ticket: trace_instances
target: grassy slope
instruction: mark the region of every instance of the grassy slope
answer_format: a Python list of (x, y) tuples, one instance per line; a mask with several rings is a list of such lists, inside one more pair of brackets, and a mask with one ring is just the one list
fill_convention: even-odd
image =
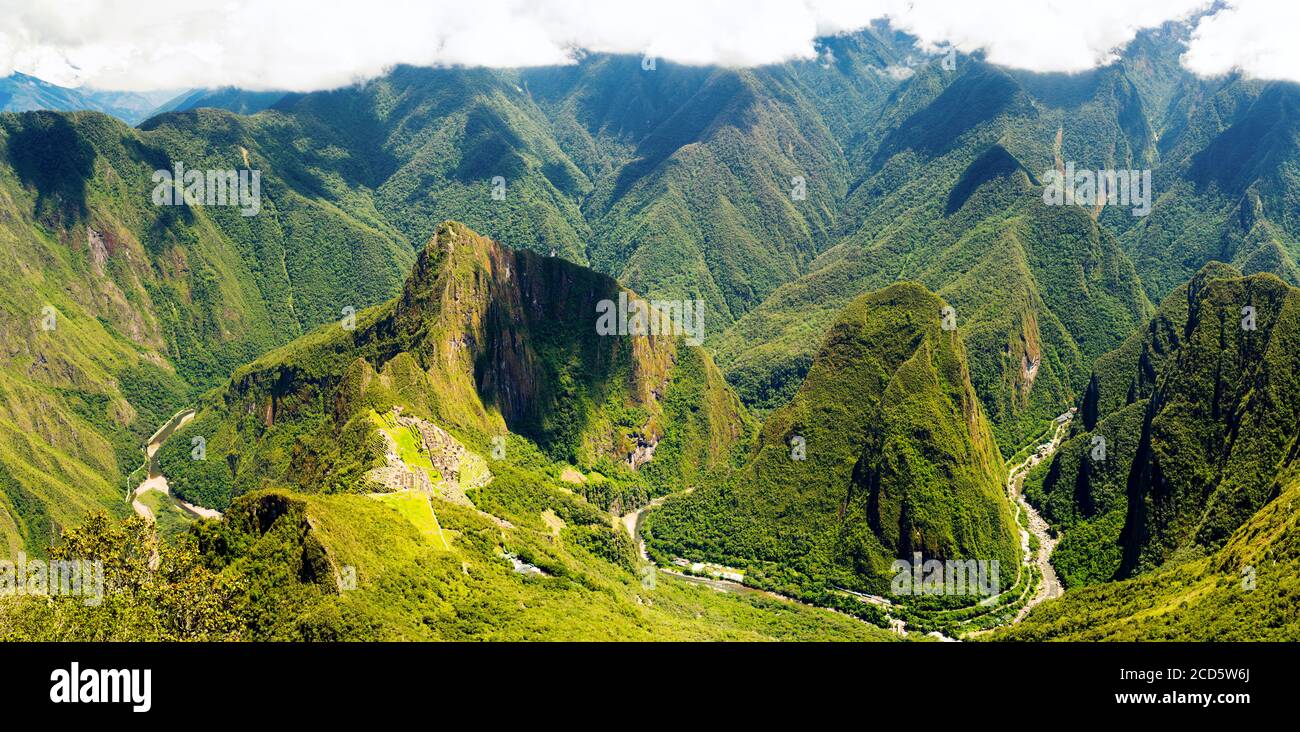
[[(887, 640), (889, 633), (847, 617), (771, 599), (723, 594), (660, 574), (650, 589), (636, 570), (633, 548), (621, 529), (610, 529), (608, 518), (549, 483), (532, 479), (526, 485), (493, 485), (491, 505), (517, 527), (505, 530), (467, 509), (434, 499), (445, 530), (454, 537), (450, 553), (415, 537), (411, 525), (353, 495), (304, 497), (320, 538), (334, 562), (357, 568), (358, 589), (328, 600), (305, 615), (310, 619), (358, 615), (366, 618), (375, 637), (390, 639), (596, 640)], [(505, 549), (548, 572), (545, 576), (516, 574), (498, 554)], [(561, 516), (566, 525), (557, 541), (539, 517), (547, 509)]]

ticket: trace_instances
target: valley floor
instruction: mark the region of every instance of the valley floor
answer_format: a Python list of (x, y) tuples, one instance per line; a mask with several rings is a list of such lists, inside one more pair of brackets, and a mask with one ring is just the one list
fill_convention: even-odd
[(144, 494), (155, 491), (167, 498), (162, 501), (163, 505), (174, 504), (195, 518), (221, 518), (221, 512), (192, 504), (171, 494), (167, 478), (158, 470), (155, 459), (156, 453), (171, 435), (192, 420), (196, 413), (194, 409), (186, 409), (178, 413), (158, 430), (145, 448), (145, 463), (142, 467), (146, 474), (145, 478), (130, 494), (132, 507), (136, 514), (152, 521), (156, 518), (152, 510), (140, 500)]
[[(1016, 585), (1004, 594), (981, 603), (988, 610), (960, 619), (964, 630), (957, 631), (954, 638), (944, 632), (931, 630), (925, 636), (947, 641), (978, 638), (999, 629), (1020, 623), (1034, 607), (1048, 600), (1061, 597), (1064, 592), (1050, 560), (1052, 552), (1059, 540), (1039, 513), (1023, 498), (1022, 489), (1025, 478), (1035, 466), (1052, 459), (1068, 431), (1075, 413), (1073, 409), (1057, 417), (1051, 440), (1040, 445), (1030, 445), (1030, 455), (1009, 469), (1006, 481), (1007, 497), (1012, 501), (1020, 530), (1024, 566)], [(677, 568), (657, 567), (656, 571), (676, 576), (723, 591), (760, 593), (789, 602), (807, 604), (797, 598), (744, 584), (744, 569), (677, 557), (673, 563)], [(643, 560), (652, 564), (639, 530), (644, 515), (673, 496), (689, 494), (693, 488), (680, 493), (661, 497), (618, 518), (615, 524), (623, 527), (637, 544)], [(883, 608), (891, 631), (901, 637), (909, 636), (907, 621), (889, 614), (895, 604), (887, 598), (855, 592), (840, 587), (839, 592), (860, 602)], [(925, 621), (944, 620), (942, 610)], [(1008, 607), (1019, 607), (1013, 616), (1007, 613)]]

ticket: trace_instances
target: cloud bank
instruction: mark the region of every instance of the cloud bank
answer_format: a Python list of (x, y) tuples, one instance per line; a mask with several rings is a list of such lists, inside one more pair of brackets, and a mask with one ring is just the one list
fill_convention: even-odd
[[(0, 0), (0, 76), (18, 70), (61, 84), (136, 91), (217, 86), (305, 91), (336, 87), (380, 75), (396, 64), (519, 67), (572, 63), (582, 51), (643, 54), (680, 63), (750, 66), (816, 57), (817, 37), (859, 30), (878, 18), (917, 36), (929, 48), (950, 44), (967, 53), (981, 49), (992, 63), (1041, 71), (1080, 71), (1108, 62), (1139, 30), (1190, 17), (1209, 7), (1209, 0), (986, 0), (434, 0), (230, 0), (220, 3), (161, 3), (149, 0)], [(1230, 0), (1213, 14), (1202, 17), (1192, 34), (1183, 63), (1198, 74), (1215, 75), (1237, 70), (1252, 76), (1300, 81), (1300, 45), (1291, 41), (1300, 11), (1288, 2)]]

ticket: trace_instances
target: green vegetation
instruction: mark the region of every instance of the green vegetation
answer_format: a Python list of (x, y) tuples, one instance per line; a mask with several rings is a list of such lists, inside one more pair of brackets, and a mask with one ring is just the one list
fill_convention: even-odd
[(425, 494), (413, 490), (374, 496), (374, 498), (394, 508), (415, 527), (423, 538), (433, 546), (450, 550), (450, 545), (439, 523), (430, 498)]
[(1300, 234), (1300, 201), (1297, 197), (1300, 167), (1296, 154), (1300, 131), (1300, 91), (1295, 84), (1255, 82), (1232, 78), (1215, 80), (1183, 79), (1164, 122), (1161, 163), (1154, 171), (1159, 196), (1150, 214), (1125, 235), (1126, 245), (1151, 297), (1162, 297), (1186, 281), (1210, 260), (1229, 262), (1246, 274), (1271, 272), (1292, 285), (1300, 284)]
[[(77, 527), (68, 529), (50, 553), (52, 559), (74, 561), (100, 561), (103, 567), (103, 592), (97, 603), (81, 596), (32, 597), (24, 596), (0, 599), (0, 641), (55, 641), (74, 640), (91, 642), (213, 640), (242, 638), (239, 603), (246, 602), (248, 588), (238, 578), (214, 571), (202, 560), (190, 535), (175, 545), (160, 543), (153, 524), (134, 516), (119, 523), (98, 512)], [(150, 568), (150, 556), (158, 556), (156, 568)]]
[[(1098, 361), (1081, 405), (1078, 425), (1049, 466), (1040, 466), (1026, 483), (1026, 495), (1064, 535), (1053, 560), (1067, 586), (1094, 583), (1146, 571), (1194, 550), (1218, 549), (1236, 529), (1279, 493), (1294, 459), (1296, 406), (1300, 390), (1298, 354), (1300, 292), (1268, 274), (1246, 276), (1215, 262), (1168, 297), (1148, 327), (1130, 337), (1119, 349)], [(1247, 312), (1253, 312), (1252, 328), (1244, 327)]]
[[(220, 522), (200, 522), (173, 547), (157, 544), (147, 523), (137, 518), (116, 526), (100, 515), (67, 535), (57, 555), (106, 557), (107, 600), (101, 607), (87, 607), (77, 598), (0, 600), (0, 638), (15, 640), (643, 640), (890, 640), (893, 635), (848, 616), (755, 595), (723, 594), (660, 574), (651, 588), (634, 569), (635, 556), (627, 535), (609, 528), (609, 516), (588, 506), (585, 517), (564, 507), (573, 497), (527, 478), (495, 489), (499, 508), (515, 527), (507, 529), (469, 508), (434, 499), (451, 550), (431, 541), (389, 497), (299, 495), (281, 491), (262, 492), (237, 499)], [(567, 515), (573, 521), (558, 538), (533, 521), (537, 504)], [(506, 551), (543, 570), (544, 574), (520, 574), (503, 557)], [(148, 570), (146, 560), (156, 546), (162, 555), (159, 570)]]
[[(226, 388), (205, 396), (199, 415), (160, 450), (160, 463), (178, 495), (203, 505), (225, 507), (236, 495), (266, 487), (293, 487), (300, 491), (334, 493), (368, 490), (361, 476), (381, 464), (382, 448), (375, 440), (376, 416), (396, 408), (445, 428), (480, 457), (493, 454), (493, 439), (511, 433), (528, 439), (523, 449), (533, 466), (562, 461), (607, 475), (604, 487), (625, 486), (601, 501), (602, 506), (634, 506), (726, 465), (749, 432), (745, 411), (704, 353), (666, 337), (604, 337), (594, 330), (597, 301), (618, 296), (618, 285), (608, 278), (558, 259), (507, 250), (455, 223), (441, 224), (398, 298), (358, 314), (356, 331), (328, 325), (238, 370)], [(395, 425), (385, 426), (406, 463), (430, 470), (429, 458), (419, 453), (414, 432)], [(634, 473), (625, 463), (641, 444), (666, 446), (645, 475)], [(199, 436), (205, 439), (207, 458), (194, 461), (190, 444)]]
[[(570, 302), (550, 292), (606, 296), (618, 292), (614, 282), (558, 260), (502, 249), (455, 223), (440, 227), (399, 299), (359, 313), (355, 332), (330, 325), (239, 369), (225, 390), (208, 394), (196, 418), (172, 435), (158, 455), (176, 493), (226, 510), (222, 522), (200, 521), (173, 541), (221, 578), (222, 636), (250, 639), (761, 639), (778, 638), (883, 640), (890, 634), (852, 618), (754, 595), (722, 595), (662, 575), (652, 589), (643, 585), (641, 562), (632, 541), (606, 510), (683, 486), (673, 482), (723, 469), (748, 433), (743, 409), (702, 351), (662, 338), (589, 339), (566, 346), (559, 326), (592, 322), (594, 302)], [(406, 463), (428, 462), (415, 435), (385, 418), (391, 407), (447, 426), (493, 472), (491, 482), (466, 491), (472, 506), (413, 491), (368, 496), (360, 472), (374, 465), (377, 430), (389, 430)], [(665, 449), (655, 476), (642, 476), (620, 462), (629, 430), (652, 430)], [(567, 466), (552, 457), (600, 456), (586, 486), (624, 486), (605, 504), (593, 503), (559, 479)], [(571, 423), (537, 420), (511, 396), (541, 400), (565, 376), (576, 386), (564, 397)], [(99, 634), (119, 638), (159, 637), (128, 625), (119, 615), (87, 618)], [(460, 344), (505, 356), (490, 377), (475, 369), (484, 359)], [(16, 637), (50, 637), (13, 619), (7, 631)], [(512, 429), (499, 460), (489, 437)], [(193, 459), (193, 437), (206, 436), (206, 459)], [(302, 492), (263, 488), (262, 481), (297, 487)], [(59, 601), (49, 612), (81, 612)], [(511, 561), (537, 571), (514, 571)], [(523, 298), (520, 282), (534, 287)]]
[(860, 151), (864, 169), (844, 204), (845, 236), (810, 263), (807, 273), (776, 290), (763, 304), (740, 319), (718, 342), (718, 360), (743, 399), (761, 411), (781, 406), (797, 389), (818, 343), (842, 307), (854, 298), (902, 279), (919, 281), (952, 304), (970, 356), (971, 379), (1004, 450), (1023, 443), (1072, 402), (1085, 383), (1089, 362), (1111, 349), (1149, 315), (1150, 307), (1135, 271), (1115, 235), (1081, 208), (1043, 206), (1038, 176), (1056, 161), (1052, 141), (1060, 130), (1070, 160), (1112, 168), (1126, 158), (1096, 160), (1096, 149), (1126, 153), (1132, 145), (1114, 118), (1131, 100), (1117, 92), (1127, 84), (1115, 69), (1095, 72), (1083, 106), (1057, 98), (1051, 84), (1015, 76), (972, 60), (953, 75), (931, 67), (920, 72), (901, 91), (893, 112), (881, 119), (873, 134), (880, 148)]
[[(355, 199), (305, 190), (282, 178), (275, 137), (284, 132), (268, 119), (249, 119), (209, 110), (159, 121), (137, 130), (93, 112), (0, 114), (0, 250), (11, 264), (0, 271), (0, 309), (5, 315), (0, 341), (9, 357), (0, 362), (0, 460), (28, 498), (44, 505), (42, 522), (14, 521), (8, 498), (0, 523), (0, 553), (8, 555), (101, 509), (125, 516), (126, 477), (141, 463), (141, 445), (163, 420), (249, 359), (319, 323), (337, 318), (342, 304), (367, 305), (392, 295), (413, 258), (409, 243)], [(264, 207), (257, 217), (242, 217), (235, 208), (155, 207), (151, 200), (153, 170), (170, 167), (175, 160), (192, 169), (261, 168)]]
[(1300, 641), (1300, 581), (1300, 531), (1294, 504), (1300, 497), (1300, 482), (1289, 476), (1280, 494), (1235, 530), (1223, 548), (1207, 555), (1187, 557), (1130, 579), (1092, 585), (1067, 592), (1063, 598), (1037, 606), (1022, 622), (992, 635), (994, 640), (1151, 641)]
[[(1069, 592), (999, 638), (1294, 638), (1296, 595), (1291, 521), (1300, 408), (1300, 199), (1300, 93), (1295, 85), (1183, 73), (1176, 39), (1143, 32), (1116, 63), (1084, 74), (1018, 73), (963, 56), (953, 72), (931, 63), (900, 73), (911, 39), (875, 28), (819, 41), (819, 58), (753, 69), (698, 68), (594, 54), (569, 67), (516, 70), (398, 68), (368, 83), (311, 95), (202, 90), (134, 129), (98, 112), (0, 114), (0, 554), (105, 557), (110, 603), (0, 601), (0, 637), (40, 639), (884, 639), (885, 611), (851, 592), (888, 595), (891, 560), (912, 555), (1000, 561), (1000, 596), (978, 607), (970, 598), (907, 598), (888, 611), (915, 629), (957, 634), (989, 628), (1018, 613), (1041, 578), (1023, 564), (1004, 488), (1006, 458), (1019, 463), (1071, 403), (1080, 409), (1059, 452), (1027, 475), (1024, 492), (1062, 536), (1053, 561)], [(649, 298), (705, 301), (707, 351), (671, 337), (601, 337), (594, 329), (596, 303), (633, 290)], [(1155, 202), (1145, 219), (1121, 207), (1044, 206), (1041, 173), (1069, 162), (1086, 169), (1154, 169)], [(178, 161), (191, 170), (258, 169), (263, 193), (257, 217), (221, 205), (154, 206), (152, 173)], [(649, 553), (662, 567), (676, 557), (743, 568), (747, 584), (843, 611), (839, 614), (773, 600), (757, 590), (726, 595), (661, 573), (650, 590), (637, 547), (616, 518), (667, 496), (642, 522)], [(141, 496), (158, 519), (150, 530), (122, 498), (142, 479), (143, 444), (168, 417), (189, 406), (198, 412), (156, 455), (178, 498), (227, 512), (222, 522), (197, 521), (162, 493)], [(433, 496), (379, 485), (388, 437), (401, 464), (430, 475)], [(460, 460), (453, 476), (427, 437), (396, 414), (445, 429)], [(67, 91), (29, 85), (17, 105), (67, 106)], [(1245, 565), (1263, 591), (1240, 592)], [(950, 305), (957, 329), (940, 327)]]
[(368, 415), (373, 426), (387, 435), (396, 447), (398, 456), (405, 465), (411, 468), (423, 470), (435, 480), (439, 477), (427, 453), (424, 449), (422, 439), (418, 432), (410, 426), (398, 426), (389, 412), (382, 416), (372, 410)]
[(152, 512), (159, 538), (165, 542), (174, 539), (186, 531), (197, 517), (179, 505), (174, 498), (158, 491), (148, 491), (139, 496), (137, 500)]
[(676, 556), (748, 568), (747, 580), (796, 595), (820, 595), (833, 586), (888, 596), (893, 560), (920, 552), (928, 559), (976, 559), (1000, 562), (1003, 588), (1015, 584), (1020, 561), (1011, 510), (1002, 489), (1005, 468), (971, 384), (962, 342), (956, 331), (942, 330), (943, 301), (915, 283), (902, 283), (854, 300), (831, 328), (800, 390), (788, 405), (769, 415), (750, 459), (727, 480), (674, 499), (649, 514), (642, 529), (653, 557), (662, 563)]

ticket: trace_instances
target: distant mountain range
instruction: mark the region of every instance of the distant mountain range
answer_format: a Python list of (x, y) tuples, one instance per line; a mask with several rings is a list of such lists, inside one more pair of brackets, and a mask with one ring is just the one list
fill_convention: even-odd
[(184, 112), (206, 107), (226, 110), (240, 114), (253, 114), (268, 108), (286, 96), (286, 93), (273, 91), (257, 92), (241, 90), (231, 87), (214, 89), (197, 89), (184, 92), (167, 100), (153, 109), (141, 120), (168, 112)]
[(22, 73), (16, 72), (0, 79), (0, 112), (19, 112), (40, 110), (61, 111), (92, 110), (115, 116), (132, 125), (136, 124), (151, 116), (163, 101), (174, 96), (175, 92), (124, 92), (69, 88), (56, 85)]

